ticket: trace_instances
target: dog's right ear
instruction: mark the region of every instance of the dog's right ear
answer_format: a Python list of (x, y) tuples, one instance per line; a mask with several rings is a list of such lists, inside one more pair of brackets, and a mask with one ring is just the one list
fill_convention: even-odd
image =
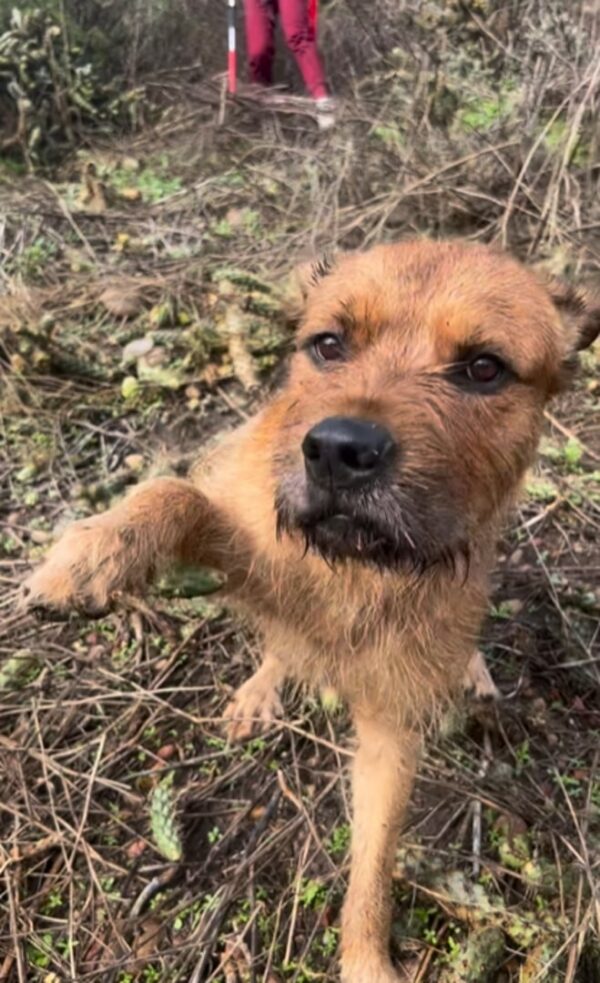
[(571, 385), (579, 365), (579, 353), (592, 346), (600, 334), (600, 294), (595, 290), (577, 286), (556, 278), (544, 278), (544, 284), (560, 316), (566, 336), (567, 350), (554, 385), (554, 393), (563, 390)]
[(545, 285), (553, 302), (561, 315), (567, 333), (571, 351), (573, 354), (590, 347), (600, 335), (600, 293), (584, 288), (577, 287), (556, 278), (546, 280)]
[(330, 254), (325, 254), (317, 259), (302, 264), (296, 269), (295, 273), (303, 298), (306, 299), (312, 288), (318, 285), (332, 270), (334, 266), (334, 257)]

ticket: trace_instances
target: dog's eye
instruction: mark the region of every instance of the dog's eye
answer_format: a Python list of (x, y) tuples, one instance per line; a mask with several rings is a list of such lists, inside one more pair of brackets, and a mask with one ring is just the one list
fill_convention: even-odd
[(490, 355), (479, 355), (470, 362), (466, 367), (466, 374), (471, 381), (480, 384), (490, 384), (498, 380), (504, 369), (503, 363), (496, 356)]
[(338, 335), (331, 333), (324, 333), (313, 337), (311, 344), (312, 351), (316, 360), (320, 362), (327, 361), (327, 362), (344, 360), (345, 355), (343, 343), (341, 339)]
[(505, 363), (503, 359), (492, 353), (463, 350), (457, 353), (456, 361), (450, 365), (446, 374), (447, 379), (460, 388), (467, 392), (488, 395), (494, 394), (517, 377), (509, 364)]

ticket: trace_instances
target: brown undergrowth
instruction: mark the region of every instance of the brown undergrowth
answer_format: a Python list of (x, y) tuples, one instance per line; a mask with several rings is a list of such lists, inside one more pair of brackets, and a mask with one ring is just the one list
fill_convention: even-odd
[[(154, 128), (126, 141), (93, 142), (51, 175), (15, 175), (13, 162), (2, 169), (0, 244), (0, 428), (0, 980), (9, 981), (334, 981), (339, 902), (346, 873), (349, 809), (345, 773), (353, 747), (343, 710), (328, 698), (287, 692), (285, 720), (246, 746), (226, 747), (220, 721), (227, 699), (258, 658), (254, 642), (221, 608), (210, 577), (171, 584), (101, 621), (38, 624), (13, 608), (16, 586), (62, 522), (102, 509), (142, 476), (163, 471), (186, 472), (198, 444), (247, 417), (276, 378), (290, 339), (280, 283), (293, 262), (330, 247), (350, 248), (411, 233), (456, 234), (497, 242), (559, 274), (593, 280), (599, 273), (596, 134), (598, 86), (597, 26), (587, 4), (519, 4), (521, 21), (501, 19), (493, 5), (467, 4), (463, 20), (443, 21), (452, 5), (430, 4), (434, 25), (421, 24), (411, 4), (403, 5), (404, 54), (386, 48), (376, 70), (345, 82), (339, 128), (319, 139), (306, 103), (289, 97), (264, 102), (245, 90), (235, 104), (224, 101), (220, 79), (196, 83), (192, 72), (163, 72), (156, 81), (169, 108)], [(395, 945), (418, 981), (519, 983), (599, 980), (598, 846), (600, 833), (599, 488), (598, 355), (587, 355), (577, 389), (552, 409), (538, 467), (527, 482), (527, 497), (502, 547), (494, 603), (482, 640), (503, 699), (497, 709), (473, 707), (449, 723), (424, 763), (397, 866)], [(362, 19), (373, 61), (385, 42), (388, 5), (381, 3), (381, 24)], [(360, 17), (364, 4), (354, 3), (343, 15)]]

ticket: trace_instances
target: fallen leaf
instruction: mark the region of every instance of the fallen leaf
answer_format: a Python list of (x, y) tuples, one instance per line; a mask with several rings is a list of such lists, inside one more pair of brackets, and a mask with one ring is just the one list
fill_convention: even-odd
[(140, 289), (130, 285), (111, 284), (104, 289), (98, 298), (99, 303), (103, 305), (108, 312), (112, 315), (119, 318), (130, 318), (136, 316), (140, 311), (142, 307), (142, 298)]
[(119, 192), (119, 197), (127, 201), (136, 202), (141, 200), (142, 196), (140, 189), (135, 187), (124, 187)]
[(130, 244), (131, 238), (128, 233), (119, 232), (116, 236), (112, 249), (117, 252), (125, 252)]
[(138, 859), (147, 848), (147, 843), (142, 839), (136, 839), (127, 847), (126, 852), (128, 857), (133, 860)]
[(132, 362), (149, 354), (154, 347), (154, 339), (147, 335), (130, 341), (123, 349), (122, 358), (124, 363)]
[(83, 165), (82, 172), (82, 184), (77, 204), (79, 209), (90, 214), (103, 214), (107, 209), (106, 189), (104, 184), (98, 176), (97, 168), (92, 161), (88, 161)]
[(123, 463), (129, 470), (137, 473), (143, 470), (144, 464), (144, 457), (140, 454), (129, 454), (124, 458)]
[(168, 744), (161, 747), (157, 752), (157, 757), (164, 761), (169, 760), (177, 751), (176, 745), (172, 744)]
[(38, 657), (29, 648), (23, 648), (15, 651), (0, 667), (0, 691), (12, 689), (17, 689), (26, 684), (31, 674), (39, 671), (40, 666)]

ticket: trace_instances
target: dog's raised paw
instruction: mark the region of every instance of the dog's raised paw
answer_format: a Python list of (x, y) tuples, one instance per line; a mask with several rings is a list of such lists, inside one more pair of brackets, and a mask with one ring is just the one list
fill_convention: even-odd
[(89, 617), (99, 617), (107, 612), (116, 593), (130, 587), (141, 586), (145, 573), (136, 569), (133, 552), (129, 550), (118, 529), (110, 525), (101, 517), (74, 523), (54, 546), (41, 566), (32, 573), (22, 585), (19, 598), (20, 606), (42, 617), (46, 616), (54, 618), (77, 611)]

